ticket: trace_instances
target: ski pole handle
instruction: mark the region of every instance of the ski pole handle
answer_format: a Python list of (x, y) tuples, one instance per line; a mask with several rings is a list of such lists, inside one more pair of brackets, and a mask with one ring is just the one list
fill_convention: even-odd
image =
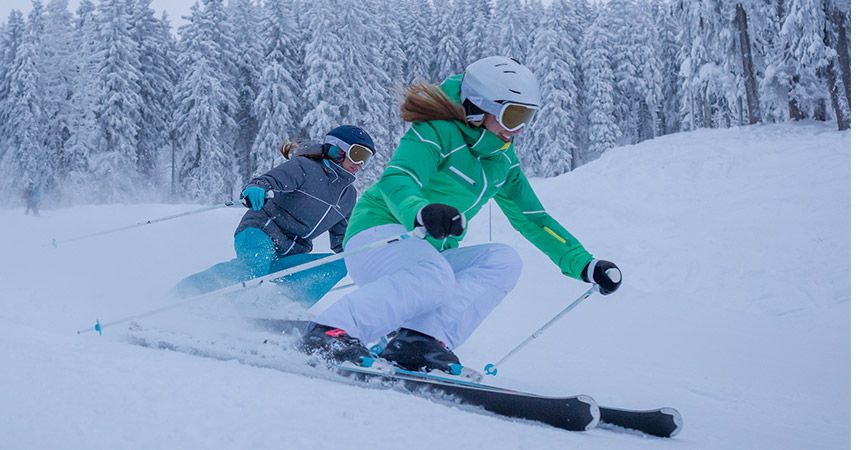
[(562, 317), (595, 292), (597, 286), (594, 285), (585, 292), (568, 306), (517, 346), (503, 357), (496, 363), (492, 364), (487, 364), (484, 369), (485, 374), (489, 375), (496, 376), (498, 371), (498, 366), (504, 362), (530, 342), (535, 339)]

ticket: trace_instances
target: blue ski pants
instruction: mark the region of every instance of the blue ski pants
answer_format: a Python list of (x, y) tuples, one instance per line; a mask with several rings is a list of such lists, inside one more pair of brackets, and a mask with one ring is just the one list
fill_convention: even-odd
[[(328, 253), (311, 253), (280, 256), (276, 253), (275, 245), (268, 235), (258, 228), (248, 228), (235, 235), (234, 244), (237, 258), (217, 264), (201, 272), (192, 275), (179, 282), (175, 289), (176, 294), (184, 297), (206, 293), (231, 285), (292, 267), (331, 255)], [(339, 260), (297, 273), (275, 280), (280, 292), (285, 296), (309, 308), (323, 297), (327, 292), (347, 274), (344, 260)]]

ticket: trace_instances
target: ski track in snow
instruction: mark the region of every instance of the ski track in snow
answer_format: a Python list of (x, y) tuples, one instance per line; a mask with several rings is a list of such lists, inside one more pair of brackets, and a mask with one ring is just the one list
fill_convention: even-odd
[[(309, 317), (307, 313), (283, 303), (272, 289), (260, 288), (226, 298), (211, 299), (105, 329), (102, 338), (93, 333), (74, 334), (99, 319), (104, 323), (172, 304), (168, 291), (180, 278), (233, 256), (231, 236), (243, 209), (227, 208), (55, 247), (50, 242), (194, 209), (192, 205), (94, 205), (44, 210), (42, 217), (25, 217), (21, 208), (0, 211), (0, 362), (0, 448), (85, 449), (303, 448), (432, 449), (443, 447), (508, 449), (585, 448), (789, 449), (849, 447), (850, 419), (850, 133), (812, 122), (681, 133), (615, 149), (571, 174), (532, 182), (547, 209), (597, 256), (617, 262), (625, 275), (624, 287), (611, 297), (593, 296), (502, 366), (491, 383), (551, 395), (587, 393), (603, 405), (641, 409), (671, 406), (682, 412), (686, 423), (679, 438), (666, 440), (607, 430), (573, 433), (529, 422), (505, 419), (386, 390), (355, 387), (306, 368), (276, 344), (262, 344), (267, 334), (247, 327), (246, 317)], [(520, 283), (457, 354), (476, 369), (501, 357), (585, 290), (585, 284), (563, 277), (549, 260), (516, 233), (493, 205), (492, 241), (512, 244), (526, 261)], [(472, 222), (466, 244), (488, 242), (489, 216), (487, 207)], [(335, 292), (318, 309), (345, 292)], [(324, 252), (324, 236), (315, 243)]]

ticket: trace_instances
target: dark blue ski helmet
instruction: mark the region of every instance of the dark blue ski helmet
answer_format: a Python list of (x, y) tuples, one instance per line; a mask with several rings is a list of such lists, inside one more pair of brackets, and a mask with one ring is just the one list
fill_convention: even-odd
[(325, 137), (325, 143), (329, 143), (329, 137), (340, 140), (349, 145), (358, 144), (362, 145), (368, 148), (373, 152), (376, 153), (374, 143), (372, 139), (366, 131), (359, 127), (351, 125), (343, 125), (335, 128), (327, 133)]

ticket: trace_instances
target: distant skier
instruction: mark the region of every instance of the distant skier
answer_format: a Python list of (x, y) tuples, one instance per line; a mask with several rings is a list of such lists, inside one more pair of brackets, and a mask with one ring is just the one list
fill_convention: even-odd
[[(245, 204), (250, 210), (245, 213), (235, 232), (234, 243), (237, 258), (214, 266), (181, 281), (176, 288), (177, 293), (184, 296), (200, 294), (327, 256), (329, 253), (311, 253), (313, 239), (328, 231), (333, 252), (341, 252), (344, 235), (356, 198), (356, 191), (353, 185), (356, 174), (374, 154), (375, 146), (369, 134), (357, 126), (343, 125), (333, 129), (324, 137), (324, 142), (299, 148), (293, 143), (284, 143), (280, 151), (287, 161), (249, 182), (241, 194)], [(278, 280), (281, 290), (292, 299), (308, 306), (316, 302), (346, 274), (345, 263), (340, 260)]]
[(28, 183), (22, 194), (24, 200), (26, 204), (25, 215), (28, 215), (31, 210), (35, 216), (39, 216), (39, 208), (41, 200), (41, 195), (39, 189), (31, 179)]
[(422, 226), (430, 236), (427, 240), (409, 239), (345, 258), (350, 276), (360, 286), (317, 316), (300, 343), (301, 349), (334, 361), (359, 361), (369, 353), (362, 344), (374, 342), (391, 332), (398, 331), (380, 355), (406, 369), (450, 371), (450, 366), (460, 361), (451, 350), (463, 344), (481, 322), (516, 285), (523, 262), (512, 247), (502, 244), (484, 244), (458, 248), (467, 228), (467, 222), (493, 197), (515, 228), (559, 266), (564, 275), (597, 284), (602, 294), (610, 294), (621, 285), (620, 271), (612, 262), (594, 259), (578, 241), (546, 212), (524, 175), (513, 147), (513, 138), (519, 135), (541, 105), (539, 84), (530, 70), (512, 59), (497, 56), (480, 59), (467, 67), (464, 74), (448, 77), (439, 87), (422, 83), (409, 87), (400, 109), (404, 120), (411, 124), (378, 182), (366, 191), (358, 201), (345, 236), (347, 250)]

